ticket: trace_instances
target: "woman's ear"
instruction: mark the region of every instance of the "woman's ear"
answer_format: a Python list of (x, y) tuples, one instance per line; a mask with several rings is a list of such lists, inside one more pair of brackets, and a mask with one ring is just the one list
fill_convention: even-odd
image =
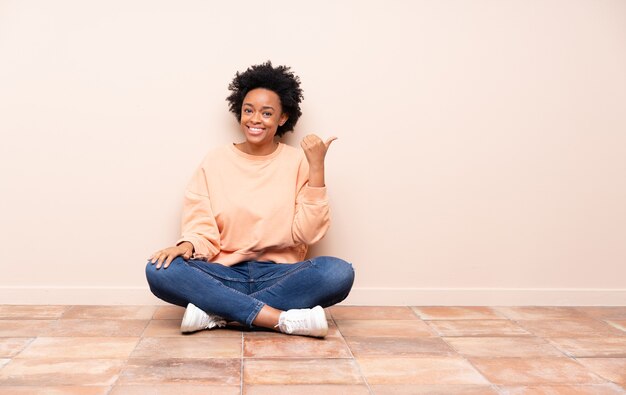
[(286, 122), (288, 119), (288, 114), (283, 112), (280, 117), (279, 124), (281, 126), (283, 126)]

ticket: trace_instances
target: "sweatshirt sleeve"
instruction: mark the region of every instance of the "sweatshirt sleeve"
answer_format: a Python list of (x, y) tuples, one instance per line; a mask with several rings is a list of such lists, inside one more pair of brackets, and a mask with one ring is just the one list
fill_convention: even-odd
[(295, 214), (292, 229), (292, 235), (295, 242), (311, 245), (323, 238), (330, 226), (330, 213), (329, 204), (326, 187), (312, 187), (308, 185), (309, 169), (308, 163), (304, 157), (299, 168), (297, 184), (298, 191), (296, 201)]
[(194, 247), (194, 252), (193, 259), (198, 259), (210, 261), (214, 257), (220, 252), (220, 237), (218, 227), (211, 208), (205, 170), (202, 165), (194, 174), (187, 187), (184, 195), (182, 215), (181, 228), (182, 235), (175, 245), (177, 245), (185, 241), (192, 243)]

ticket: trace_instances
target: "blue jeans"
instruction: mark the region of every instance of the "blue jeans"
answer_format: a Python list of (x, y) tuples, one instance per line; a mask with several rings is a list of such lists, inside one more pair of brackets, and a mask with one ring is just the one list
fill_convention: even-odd
[(247, 261), (229, 267), (216, 263), (199, 260), (185, 260), (181, 257), (175, 258), (167, 269), (156, 269), (156, 264), (146, 263), (146, 275), (152, 294), (165, 301), (182, 307), (192, 303), (202, 310), (251, 327), (254, 320), (264, 304), (282, 310), (298, 308), (309, 308), (319, 305), (326, 307), (339, 303), (348, 296), (354, 281), (354, 271), (351, 264), (338, 258), (323, 256), (292, 264), (279, 264), (261, 261)]

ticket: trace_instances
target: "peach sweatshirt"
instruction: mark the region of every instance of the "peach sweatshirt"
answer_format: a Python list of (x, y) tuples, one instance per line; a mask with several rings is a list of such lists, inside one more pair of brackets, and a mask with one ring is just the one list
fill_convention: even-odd
[(295, 263), (304, 259), (308, 246), (320, 240), (329, 228), (330, 218), (326, 187), (308, 187), (309, 167), (303, 151), (279, 142), (278, 148), (268, 156), (255, 156), (244, 153), (232, 144), (209, 152), (193, 175), (185, 191), (182, 220), (182, 237), (176, 242), (190, 241), (194, 247), (193, 259), (201, 259), (229, 266), (248, 260), (271, 261), (279, 263)]

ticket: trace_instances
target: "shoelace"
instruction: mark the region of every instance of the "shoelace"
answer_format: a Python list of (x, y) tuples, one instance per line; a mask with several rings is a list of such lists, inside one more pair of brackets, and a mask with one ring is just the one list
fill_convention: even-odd
[(290, 334), (299, 329), (307, 329), (307, 321), (305, 316), (301, 318), (295, 318), (285, 319), (279, 322), (278, 327), (286, 333)]

